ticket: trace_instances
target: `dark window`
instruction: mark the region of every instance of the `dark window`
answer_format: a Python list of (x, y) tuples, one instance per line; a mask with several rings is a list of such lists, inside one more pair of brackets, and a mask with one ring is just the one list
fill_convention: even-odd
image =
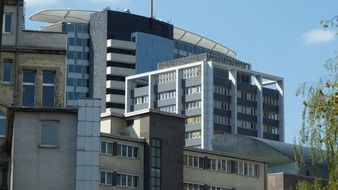
[(3, 81), (7, 82), (11, 82), (12, 80), (12, 61), (10, 60), (4, 60), (3, 67)]
[(151, 160), (151, 173), (150, 184), (151, 190), (160, 190), (161, 188), (161, 165), (162, 159), (161, 161), (162, 153), (161, 139), (152, 138), (150, 142)]
[(0, 136), (4, 136), (5, 135), (6, 127), (6, 117), (4, 113), (0, 111)]
[(74, 59), (74, 52), (72, 51), (68, 51), (67, 54), (67, 59)]
[(83, 44), (83, 39), (79, 38), (77, 38), (76, 41), (76, 46), (82, 46)]
[(125, 95), (125, 90), (111, 89), (106, 89), (106, 94), (112, 94), (121, 95)]
[(107, 108), (110, 108), (123, 109), (125, 108), (125, 104), (113, 103), (107, 102), (106, 105)]
[(67, 78), (67, 86), (73, 86), (75, 84), (73, 82), (75, 81), (71, 78)]
[(123, 81), (125, 81), (125, 77), (123, 76), (108, 75), (107, 76), (107, 80)]
[(57, 129), (59, 124), (58, 121), (41, 121), (40, 125), (41, 129), (40, 134), (40, 144), (43, 145), (49, 145), (56, 146), (58, 143), (58, 139), (57, 141), (58, 135), (58, 131)]
[(25, 106), (30, 106), (30, 107), (34, 106), (35, 102), (35, 81), (36, 73), (33, 71), (23, 71), (23, 86), (22, 101), (22, 105)]
[(4, 25), (3, 32), (8, 33), (10, 33), (12, 30), (12, 15), (10, 14), (5, 14), (3, 20), (4, 18), (3, 23), (4, 21), (3, 27)]
[(55, 105), (55, 73), (51, 72), (43, 72), (43, 79), (42, 102), (42, 106), (45, 107), (54, 107)]
[(128, 68), (135, 69), (135, 64), (131, 64), (121, 63), (117, 62), (107, 61), (107, 66), (110, 66), (124, 68)]
[(74, 24), (67, 23), (67, 24), (66, 28), (67, 32), (75, 32), (75, 29)]
[(82, 73), (82, 66), (80, 65), (74, 65), (74, 73)]
[(70, 38), (72, 37), (68, 38), (68, 45), (70, 46), (74, 46), (74, 38)]
[(115, 53), (124, 54), (131, 55), (135, 55), (135, 50), (117, 49), (119, 48), (107, 48), (107, 53)]

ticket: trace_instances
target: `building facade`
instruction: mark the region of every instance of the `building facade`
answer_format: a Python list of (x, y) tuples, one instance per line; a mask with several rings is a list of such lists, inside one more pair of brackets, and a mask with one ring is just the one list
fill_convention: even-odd
[(163, 63), (162, 63), (159, 70), (132, 76), (126, 78), (126, 113), (146, 109), (157, 109), (163, 111), (186, 115), (186, 141), (184, 145), (208, 149), (211, 149), (211, 141), (214, 135), (226, 133), (241, 134), (280, 141), (284, 141), (283, 78), (258, 72), (251, 70), (250, 65), (230, 57), (218, 56), (211, 54), (202, 54)]

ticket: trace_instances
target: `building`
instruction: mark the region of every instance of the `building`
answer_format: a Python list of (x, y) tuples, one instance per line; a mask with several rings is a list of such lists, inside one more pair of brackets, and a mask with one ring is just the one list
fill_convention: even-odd
[(44, 190), (45, 189), (55, 190), (59, 189), (70, 190), (99, 190), (99, 171), (100, 131), (100, 101), (91, 99), (89, 100), (80, 100), (78, 109), (52, 108), (9, 108), (8, 115), (8, 129), (6, 137), (1, 145), (3, 151), (1, 153), (1, 167), (2, 185), (3, 189), (11, 189), (15, 190), (28, 189)]
[(257, 190), (266, 189), (266, 168), (267, 164), (264, 160), (220, 152), (210, 151), (192, 148), (183, 148), (184, 124), (184, 117), (175, 114), (152, 110), (143, 110), (137, 112), (126, 114), (124, 118), (119, 115), (115, 115), (104, 114), (101, 121), (101, 149), (100, 160), (101, 180), (100, 189), (122, 189), (126, 188), (145, 189), (159, 189), (210, 190), (257, 189)]
[(15, 106), (34, 107), (64, 107), (64, 97), (66, 42), (66, 34), (61, 32), (47, 32), (24, 30), (23, 0), (12, 1), (14, 0), (6, 0), (1, 3), (3, 3), (3, 22), (1, 36), (0, 63), (0, 136), (4, 136), (6, 123), (7, 107)]
[(161, 63), (159, 70), (130, 76), (126, 78), (126, 113), (132, 112), (144, 109), (157, 109), (163, 111), (186, 115), (186, 140), (185, 145), (207, 149), (211, 149), (211, 141), (214, 135), (227, 133), (240, 134), (280, 141), (284, 141), (283, 78), (268, 74), (257, 72), (252, 70), (250, 65), (230, 57), (218, 56), (211, 54), (202, 54)]
[[(99, 12), (84, 10), (52, 9), (39, 11), (29, 18), (34, 21), (39, 21), (50, 23), (42, 30), (68, 32), (68, 46), (67, 63), (68, 67), (67, 76), (67, 105), (76, 105), (75, 101), (80, 98), (89, 97), (102, 98), (102, 112), (119, 113), (124, 113), (124, 93), (125, 95), (124, 83), (125, 77), (138, 73), (150, 71), (156, 69), (159, 62), (190, 55), (207, 52), (233, 57), (237, 54), (232, 50), (210, 39), (174, 26), (168, 23), (160, 21), (155, 19), (133, 14), (129, 11), (121, 12), (108, 10), (104, 10)], [(92, 43), (87, 47), (88, 36), (87, 32), (88, 22), (91, 27), (89, 35)], [(89, 51), (89, 65), (87, 59), (88, 53)], [(106, 76), (101, 74), (106, 72)], [(84, 27), (86, 30), (82, 31)]]

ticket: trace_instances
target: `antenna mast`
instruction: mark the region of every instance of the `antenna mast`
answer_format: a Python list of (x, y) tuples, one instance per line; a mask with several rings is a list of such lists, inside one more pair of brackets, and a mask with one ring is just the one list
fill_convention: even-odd
[(153, 0), (151, 0), (151, 18), (154, 18), (153, 9)]

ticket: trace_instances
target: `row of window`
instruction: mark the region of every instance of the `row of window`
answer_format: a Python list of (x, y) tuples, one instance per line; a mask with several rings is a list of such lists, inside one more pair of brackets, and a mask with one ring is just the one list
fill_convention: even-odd
[(189, 95), (201, 93), (201, 86), (200, 85), (198, 86), (189, 87), (185, 88), (185, 95)]
[(201, 107), (201, 101), (199, 100), (197, 101), (187, 102), (185, 105), (185, 109), (189, 110), (192, 109), (196, 109)]
[(274, 120), (278, 120), (278, 116), (279, 114), (275, 112), (268, 111), (264, 111), (264, 116), (262, 117)]
[[(127, 145), (123, 144), (119, 144), (115, 143), (116, 152), (115, 154), (118, 156), (137, 159), (139, 157), (138, 154), (139, 150), (138, 147), (134, 146)], [(110, 155), (114, 155), (114, 144), (113, 142), (103, 141), (101, 141), (101, 148), (100, 150), (101, 154)]]
[(176, 72), (174, 71), (172, 72), (170, 72), (159, 74), (158, 79), (158, 83), (160, 84), (162, 83), (166, 83), (176, 81)]
[(256, 109), (255, 107), (251, 107), (240, 105), (238, 105), (237, 108), (237, 112), (240, 113), (251, 115), (256, 115)]
[(241, 161), (219, 159), (217, 159), (211, 158), (184, 154), (184, 165), (189, 167), (205, 169), (217, 171), (227, 173), (229, 173), (241, 175), (254, 177), (258, 177), (259, 175), (259, 166), (258, 164), (254, 164)]
[(88, 24), (72, 23), (67, 23), (66, 28), (67, 32), (71, 32), (84, 33), (89, 33), (89, 29)]
[(227, 111), (225, 110), (230, 110), (230, 104), (224, 101), (216, 100), (214, 100), (214, 108), (220, 109), (223, 110)]
[(186, 122), (184, 123), (189, 124), (200, 124), (201, 122), (201, 115), (196, 115), (198, 116), (191, 116), (186, 118)]
[(190, 131), (185, 133), (185, 138), (187, 139), (191, 139), (200, 138), (201, 136), (201, 130), (196, 130), (198, 131)]
[(278, 135), (279, 133), (279, 127), (274, 126), (264, 125), (264, 132), (271, 134), (273, 134)]
[(159, 107), (159, 110), (164, 112), (175, 113), (176, 113), (176, 106), (175, 105), (171, 105), (169, 106)]
[(77, 38), (73, 38), (71, 37), (67, 39), (68, 45), (71, 46), (84, 46), (89, 47), (90, 45), (90, 41), (89, 39)]
[(238, 127), (239, 127), (252, 130), (256, 130), (256, 124), (257, 123), (243, 120), (238, 120), (237, 123)]
[(221, 78), (223, 78), (228, 79), (228, 75), (229, 71), (223, 69), (217, 68), (212, 69), (214, 70), (214, 76)]
[(211, 186), (204, 184), (206, 185), (191, 183), (184, 183), (184, 187), (183, 190), (231, 190), (231, 189), (223, 187)]
[(199, 66), (195, 66), (197, 67), (194, 67), (183, 69), (183, 79), (193, 78), (195, 77), (199, 77), (201, 74), (201, 67)]
[(100, 182), (101, 184), (110, 185), (115, 185), (119, 187), (136, 188), (138, 188), (139, 181), (139, 177), (136, 175), (130, 174), (126, 174), (116, 173), (108, 171), (100, 171)]
[(6, 117), (4, 113), (0, 110), (0, 134), (1, 138), (3, 136), (5, 136), (6, 130)]
[(274, 97), (267, 96), (263, 96), (263, 103), (266, 104), (277, 106), (278, 104), (278, 99)]
[(67, 100), (76, 100), (80, 99), (87, 98), (89, 97), (89, 93), (75, 92), (67, 92)]
[(89, 83), (88, 79), (79, 79), (71, 78), (67, 78), (67, 86), (74, 86), (81, 87), (85, 87), (89, 88)]
[(79, 52), (71, 51), (67, 51), (67, 59), (75, 59), (75, 58), (79, 60), (89, 60), (89, 53), (87, 52)]
[(246, 92), (242, 91), (238, 91), (237, 93), (237, 97), (242, 99), (247, 100), (256, 101), (256, 93)]
[(149, 100), (148, 96), (141, 96), (139, 97), (135, 97), (134, 100), (134, 104), (143, 104), (148, 103), (148, 98)]
[(2, 75), (3, 73), (2, 81), (7, 82), (12, 82), (12, 74), (13, 76), (12, 70), (13, 60), (9, 59), (4, 59), (3, 62), (3, 67), (2, 72), (3, 70)]
[[(31, 107), (35, 106), (35, 94), (36, 76), (36, 72), (34, 71), (23, 71), (23, 84), (22, 82), (23, 87), (22, 100), (22, 105)], [(42, 95), (42, 106), (45, 107), (54, 107), (55, 105), (55, 74), (54, 72), (44, 71), (43, 74)]]
[(150, 146), (151, 156), (150, 161), (151, 159), (151, 173), (150, 186), (150, 190), (159, 190), (161, 187), (161, 163), (162, 153), (161, 155), (162, 147), (162, 143), (160, 139), (152, 138), (150, 141)]
[(162, 100), (175, 98), (176, 96), (176, 91), (169, 91), (165, 92), (162, 92), (157, 94), (157, 100)]
[(87, 74), (89, 74), (89, 66), (83, 65), (77, 65), (69, 64), (68, 67), (68, 73), (80, 73), (82, 74), (83, 72)]
[(230, 125), (230, 118), (228, 117), (223, 116), (219, 115), (216, 115), (215, 113), (214, 118), (214, 122), (215, 124)]
[(217, 94), (225, 95), (229, 95), (230, 93), (230, 91), (229, 93), (230, 89), (223, 86), (220, 86), (214, 85), (214, 93)]

